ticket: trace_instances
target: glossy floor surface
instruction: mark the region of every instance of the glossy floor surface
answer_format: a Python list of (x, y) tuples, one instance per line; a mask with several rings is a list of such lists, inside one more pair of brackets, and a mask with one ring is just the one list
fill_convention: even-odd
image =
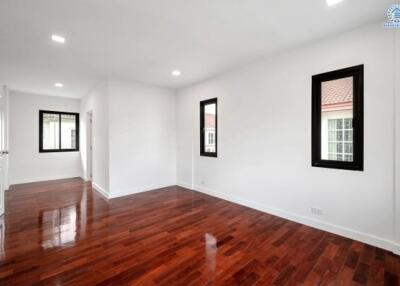
[(400, 258), (388, 252), (354, 241), (308, 227), (199, 193), (176, 187), (171, 187), (107, 201), (79, 178), (59, 181), (38, 183), (16, 186), (6, 194), (6, 214), (0, 220), (0, 285), (252, 285), (399, 285), (400, 267)]

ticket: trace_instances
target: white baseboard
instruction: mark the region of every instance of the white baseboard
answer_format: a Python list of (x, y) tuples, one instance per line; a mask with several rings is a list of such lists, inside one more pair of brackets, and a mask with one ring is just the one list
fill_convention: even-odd
[(171, 186), (176, 185), (176, 183), (168, 183), (166, 184), (157, 185), (147, 186), (137, 187), (129, 188), (122, 190), (115, 191), (111, 191), (108, 198), (110, 199), (127, 196), (130, 195), (140, 193), (154, 190)]
[(347, 228), (311, 218), (303, 216), (290, 212), (268, 206), (264, 204), (252, 201), (236, 196), (229, 194), (217, 192), (203, 187), (194, 185), (194, 190), (216, 197), (229, 201), (264, 212), (312, 227), (336, 234), (371, 245), (399, 254), (400, 254), (400, 245), (397, 245), (392, 241), (372, 235)]
[(109, 195), (107, 190), (96, 183), (94, 182), (92, 182), (92, 185), (93, 189), (100, 193), (102, 196), (108, 199), (109, 199)]
[(67, 179), (71, 178), (82, 177), (82, 174), (71, 174), (67, 175), (58, 175), (54, 176), (38, 177), (34, 178), (20, 179), (12, 180), (10, 183), (10, 185), (22, 184), (29, 183), (44, 181), (58, 180), (63, 179)]
[(394, 244), (394, 248), (393, 252), (398, 255), (400, 255), (400, 244)]
[(191, 184), (184, 182), (178, 182), (177, 185), (187, 189), (191, 189), (190, 190), (192, 189), (192, 184)]

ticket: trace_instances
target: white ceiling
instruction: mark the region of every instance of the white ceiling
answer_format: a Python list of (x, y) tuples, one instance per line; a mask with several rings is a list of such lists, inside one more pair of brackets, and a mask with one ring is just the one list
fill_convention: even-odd
[[(116, 76), (167, 87), (178, 88), (200, 81), (281, 49), (287, 48), (354, 28), (364, 24), (384, 19), (389, 6), (394, 0), (348, 0), (329, 8), (323, 0), (131, 0), (0, 0), (0, 82), (8, 85), (13, 89), (38, 93), (71, 97), (83, 97), (93, 85), (107, 75)], [(53, 33), (64, 35), (67, 40), (65, 45), (56, 44), (49, 39)], [(177, 78), (170, 75), (173, 68), (182, 70), (182, 76)], [(56, 82), (64, 82), (64, 88), (59, 89), (52, 86)]]

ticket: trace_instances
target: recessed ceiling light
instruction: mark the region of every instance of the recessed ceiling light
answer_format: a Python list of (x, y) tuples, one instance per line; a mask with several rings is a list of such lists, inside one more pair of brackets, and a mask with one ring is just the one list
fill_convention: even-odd
[(181, 75), (181, 71), (179, 70), (173, 70), (171, 74), (176, 77), (180, 76)]
[(58, 82), (54, 84), (55, 87), (62, 88), (64, 85), (61, 83)]
[(59, 35), (53, 34), (51, 37), (52, 41), (59, 43), (65, 43), (65, 38)]
[(329, 6), (333, 6), (345, 0), (326, 0), (327, 5)]

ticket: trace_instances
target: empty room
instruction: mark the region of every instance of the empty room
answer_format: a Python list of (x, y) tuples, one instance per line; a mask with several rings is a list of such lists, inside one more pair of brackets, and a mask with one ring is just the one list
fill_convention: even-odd
[(396, 0), (252, 0), (248, 1), (230, 0), (0, 0), (0, 286), (27, 285), (167, 285), (277, 285), (367, 285), (400, 286), (400, 2)]

